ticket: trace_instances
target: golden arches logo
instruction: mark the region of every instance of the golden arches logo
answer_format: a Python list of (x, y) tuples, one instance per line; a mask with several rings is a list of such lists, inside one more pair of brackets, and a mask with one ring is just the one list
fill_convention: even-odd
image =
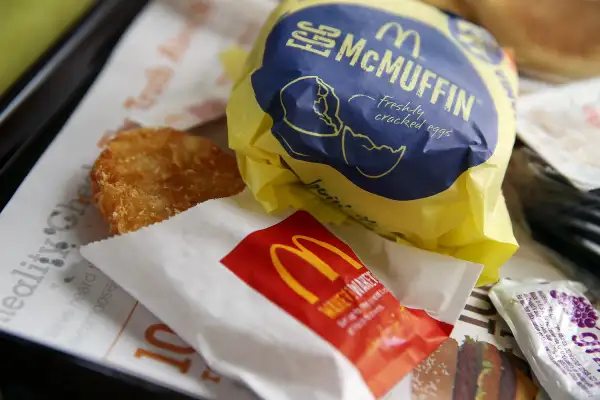
[(270, 248), (270, 256), (275, 269), (286, 284), (290, 288), (309, 303), (314, 305), (320, 299), (296, 280), (293, 275), (282, 263), (279, 257), (279, 252), (285, 251), (294, 255), (305, 261), (331, 281), (333, 281), (339, 277), (338, 273), (314, 253), (308, 249), (300, 242), (301, 240), (315, 244), (332, 253), (338, 256), (350, 265), (358, 270), (364, 267), (362, 264), (332, 244), (308, 236), (300, 235), (293, 235), (292, 240), (295, 247), (282, 244), (273, 244)]
[(419, 33), (413, 30), (404, 30), (400, 23), (396, 22), (388, 22), (381, 27), (378, 31), (375, 36), (377, 40), (382, 40), (388, 31), (392, 28), (396, 28), (396, 38), (394, 42), (394, 46), (400, 49), (408, 38), (411, 37), (414, 39), (412, 52), (411, 54), (413, 58), (417, 58), (420, 56), (420, 52), (421, 42)]

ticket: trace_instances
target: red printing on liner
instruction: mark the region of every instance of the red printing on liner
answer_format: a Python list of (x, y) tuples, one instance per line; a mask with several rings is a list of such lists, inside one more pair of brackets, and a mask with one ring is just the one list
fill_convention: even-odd
[(431, 353), (449, 336), (452, 326), (435, 320), (422, 311), (406, 309), (399, 303), (361, 262), (350, 247), (330, 232), (308, 213), (300, 210), (276, 225), (252, 233), (242, 240), (221, 262), (247, 284), (311, 329), (345, 355), (356, 367), (375, 396), (382, 396)]

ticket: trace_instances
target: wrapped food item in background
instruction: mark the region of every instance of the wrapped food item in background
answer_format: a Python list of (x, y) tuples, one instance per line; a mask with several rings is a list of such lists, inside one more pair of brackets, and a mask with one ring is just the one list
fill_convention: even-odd
[(486, 31), (462, 19), (448, 15), (419, 1), (390, 2), (381, 0), (363, 1), (290, 0), (282, 3), (267, 21), (242, 72), (236, 83), (227, 109), (230, 145), (237, 153), (242, 176), (256, 197), (270, 213), (290, 206), (308, 210), (322, 221), (339, 221), (350, 217), (381, 234), (428, 249), (483, 264), (485, 268), (479, 284), (496, 282), (499, 268), (517, 249), (500, 187), (515, 137), (515, 101), (517, 78), (512, 62)]
[(546, 162), (563, 175), (576, 187), (583, 191), (600, 189), (600, 163), (596, 149), (600, 146), (600, 77), (545, 89), (520, 97), (517, 118), (517, 126), (519, 138), (539, 154)]
[(490, 298), (499, 313), (507, 323), (541, 385), (553, 400), (582, 399), (600, 399), (600, 359), (597, 355), (600, 350), (598, 319), (598, 312), (585, 296), (587, 290), (584, 285), (571, 281), (544, 282), (535, 280), (521, 282), (503, 279), (490, 290)]
[(471, 9), (476, 22), (491, 32), (502, 45), (513, 49), (520, 69), (529, 75), (556, 82), (592, 77), (600, 74), (600, 2), (593, 0), (574, 0), (566, 2), (561, 0), (538, 0), (530, 3), (518, 0), (465, 0)]
[(554, 0), (523, 1), (519, 0), (423, 0), (423, 1), (459, 15), (482, 26), (495, 36), (502, 46), (510, 48), (514, 52), (519, 69), (527, 75), (553, 82), (564, 82), (570, 80), (587, 78), (600, 75), (600, 3), (596, 0), (574, 0), (570, 1)]

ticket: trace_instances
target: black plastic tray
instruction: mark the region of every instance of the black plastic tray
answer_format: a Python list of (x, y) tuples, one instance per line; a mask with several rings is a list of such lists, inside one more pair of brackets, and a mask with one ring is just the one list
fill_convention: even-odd
[[(65, 123), (99, 73), (118, 40), (134, 18), (143, 8), (149, 0), (98, 0), (92, 9), (16, 83), (0, 99), (0, 211), (4, 208), (20, 184)], [(46, 347), (21, 339), (0, 331), (0, 400), (16, 400), (56, 398), (67, 399), (106, 399), (109, 395), (117, 398), (170, 399), (181, 399), (187, 397), (142, 380)]]

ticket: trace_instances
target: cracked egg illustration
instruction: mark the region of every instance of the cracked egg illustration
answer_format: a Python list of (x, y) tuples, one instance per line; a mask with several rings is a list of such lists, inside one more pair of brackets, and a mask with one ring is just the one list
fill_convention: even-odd
[(301, 134), (310, 137), (335, 138), (343, 156), (343, 161), (349, 166), (355, 167), (358, 172), (368, 178), (380, 178), (390, 173), (398, 166), (406, 150), (406, 145), (395, 148), (385, 144), (377, 144), (370, 138), (368, 134), (356, 132), (352, 127), (345, 124), (340, 117), (340, 110), (342, 104), (333, 87), (317, 76), (303, 76), (290, 82), (281, 89), (279, 97), (283, 114), (283, 122), (296, 134), (301, 135), (292, 139), (281, 133), (275, 133), (290, 155), (298, 157), (311, 157), (305, 151), (298, 146), (293, 144), (299, 141), (314, 150), (321, 151), (326, 157), (328, 152), (324, 149), (315, 149), (307, 141), (302, 139)]

